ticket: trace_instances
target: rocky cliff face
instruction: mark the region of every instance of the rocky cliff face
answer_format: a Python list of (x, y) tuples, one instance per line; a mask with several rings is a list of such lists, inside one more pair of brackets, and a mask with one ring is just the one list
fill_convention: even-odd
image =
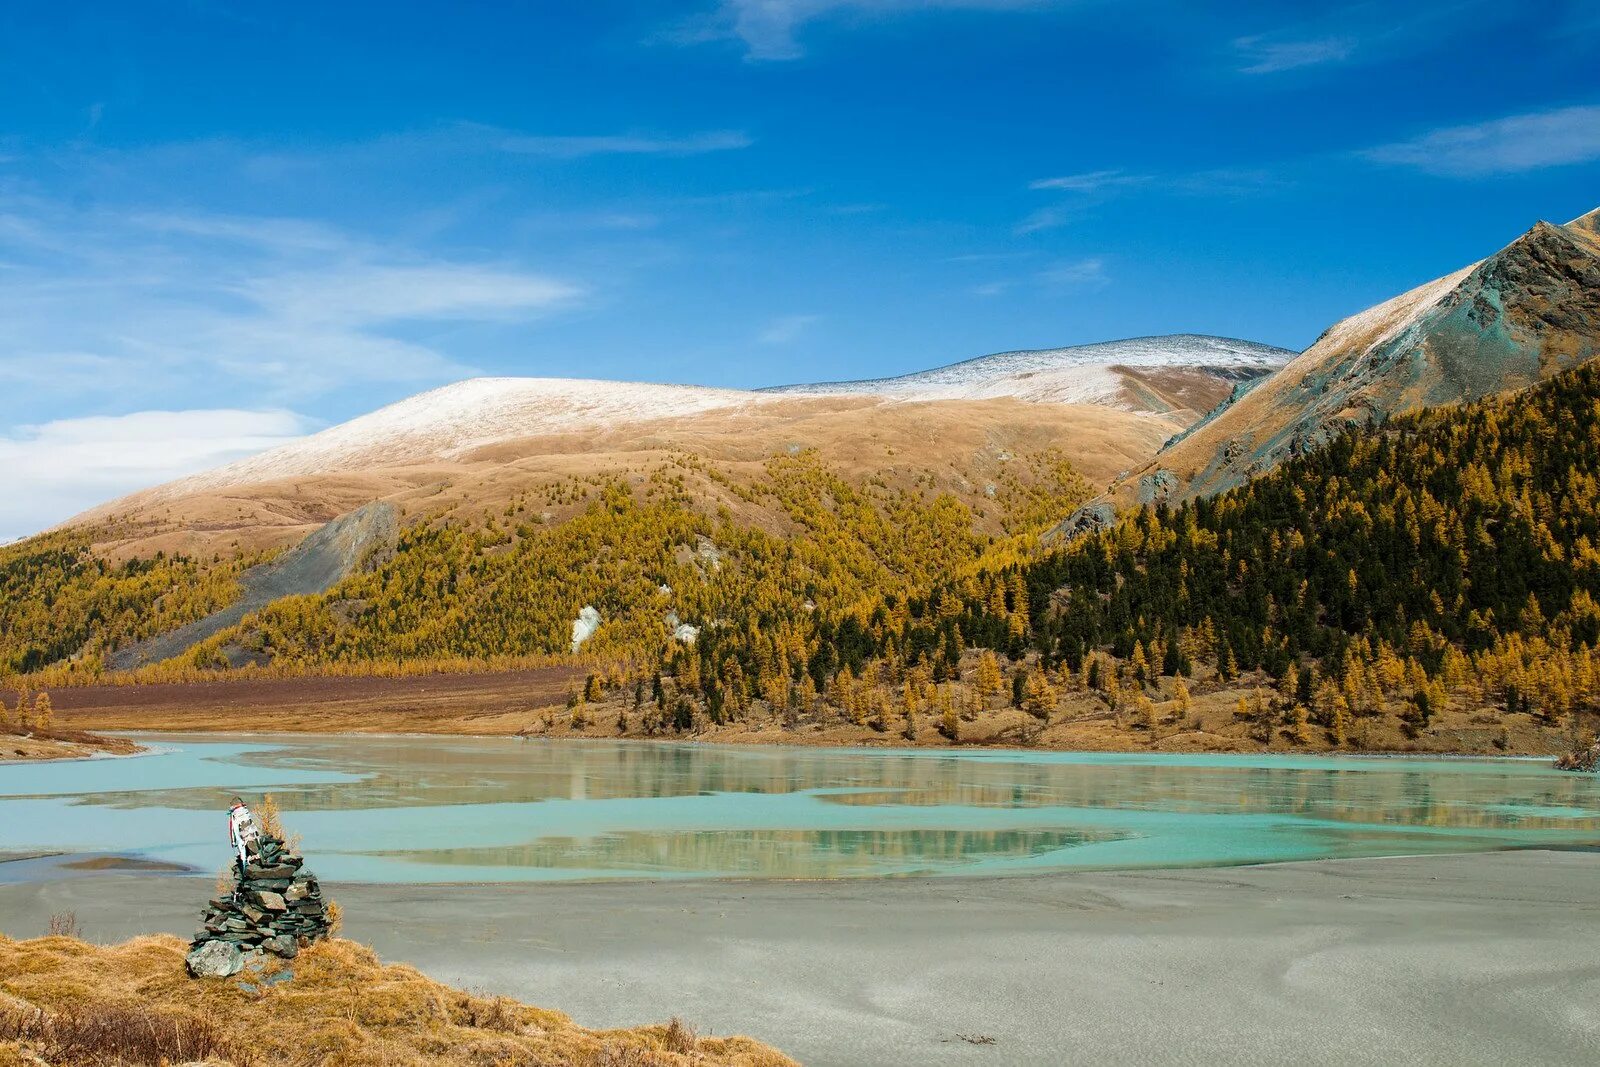
[(1542, 222), (1491, 257), (1334, 325), (1311, 347), (1257, 387), (1226, 404), (1166, 446), (1150, 463), (1120, 480), (1082, 514), (1089, 524), (1106, 518), (1112, 508), (1166, 499), (1174, 502), (1223, 491), (1319, 445), (1346, 428), (1371, 426), (1394, 414), (1472, 399), (1530, 385), (1600, 353), (1600, 211), (1561, 227)]
[(398, 539), (398, 511), (389, 501), (374, 501), (339, 517), (316, 530), (277, 559), (246, 571), (240, 578), (243, 593), (236, 602), (204, 618), (115, 651), (107, 657), (107, 665), (114, 670), (125, 670), (171, 658), (241, 621), (247, 615), (284, 596), (322, 594), (371, 560), (391, 550)]

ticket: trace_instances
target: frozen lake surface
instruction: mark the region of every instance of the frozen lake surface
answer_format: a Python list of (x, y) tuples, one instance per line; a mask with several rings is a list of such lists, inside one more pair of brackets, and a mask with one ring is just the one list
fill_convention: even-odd
[[(319, 875), (338, 882), (443, 883), (592, 879), (759, 878), (831, 879), (921, 875), (1004, 875), (1062, 870), (1218, 866), (1276, 861), (1600, 845), (1600, 779), (1556, 772), (1544, 761), (804, 748), (430, 737), (166, 736), (143, 738), (157, 750), (136, 758), (0, 766), (0, 852), (114, 853), (188, 866), (208, 876), (226, 864), (225, 810), (229, 796), (273, 794)], [(0, 881), (31, 877), (38, 864), (0, 864)]]

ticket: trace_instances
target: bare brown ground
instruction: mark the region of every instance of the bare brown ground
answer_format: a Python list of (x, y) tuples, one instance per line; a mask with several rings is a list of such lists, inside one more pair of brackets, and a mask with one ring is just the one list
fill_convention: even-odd
[(0, 763), (61, 759), (78, 759), (98, 755), (125, 755), (140, 751), (140, 746), (123, 738), (103, 737), (80, 731), (57, 730), (46, 733), (31, 733), (17, 734), (0, 732)]
[(409, 966), (382, 963), (370, 949), (338, 938), (312, 947), (290, 964), (279, 962), (226, 979), (190, 980), (184, 969), (185, 942), (171, 935), (140, 936), (117, 946), (100, 946), (62, 935), (17, 942), (0, 935), (0, 1065), (45, 1064), (60, 1067), (81, 1065), (199, 1063), (260, 1067), (289, 1065), (409, 1067), (487, 1065), (598, 1067), (687, 1067), (692, 1064), (738, 1067), (793, 1067), (794, 1060), (746, 1037), (701, 1037), (681, 1022), (606, 1031), (583, 1028), (560, 1012), (525, 1005), (505, 997), (480, 997), (441, 985)]
[(443, 674), (403, 677), (232, 678), (211, 682), (91, 686), (53, 691), (57, 720), (78, 727), (111, 730), (202, 730), (325, 732), (405, 732), (475, 734), (513, 734), (527, 726), (538, 712), (561, 707), (570, 688), (584, 679), (584, 668), (563, 666), (490, 674)]
[(1062, 750), (1199, 752), (1320, 751), (1552, 755), (1570, 750), (1575, 743), (1571, 725), (1557, 726), (1528, 715), (1506, 715), (1498, 709), (1450, 707), (1438, 713), (1427, 730), (1413, 731), (1394, 713), (1356, 718), (1343, 747), (1334, 745), (1326, 730), (1313, 726), (1303, 741), (1280, 723), (1268, 733), (1235, 712), (1239, 697), (1251, 698), (1259, 678), (1232, 684), (1195, 681), (1190, 712), (1179, 716), (1167, 690), (1151, 689), (1159, 715), (1154, 731), (1127, 710), (1111, 712), (1102, 697), (1088, 692), (1067, 693), (1047, 721), (1003, 704), (963, 717), (956, 741), (941, 735), (935, 715), (919, 715), (914, 740), (904, 736), (905, 718), (892, 714), (882, 730), (850, 723), (831, 711), (789, 717), (759, 705), (740, 721), (716, 726), (702, 719), (691, 733), (647, 735), (644, 709), (635, 709), (628, 692), (583, 707), (583, 726), (575, 725), (565, 700), (584, 678), (582, 667), (554, 667), (497, 674), (446, 674), (415, 677), (236, 679), (213, 682), (72, 688), (53, 693), (58, 721), (80, 729), (119, 730), (510, 735), (821, 746), (1018, 747)]

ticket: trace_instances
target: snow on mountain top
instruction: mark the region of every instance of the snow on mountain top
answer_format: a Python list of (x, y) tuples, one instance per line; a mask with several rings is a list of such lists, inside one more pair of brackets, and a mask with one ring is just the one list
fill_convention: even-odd
[(173, 484), (174, 489), (188, 492), (216, 486), (295, 475), (452, 458), (471, 449), (502, 440), (545, 434), (599, 429), (618, 424), (684, 416), (775, 400), (745, 390), (585, 379), (487, 377), (471, 379), (423, 392), (302, 439)]
[(162, 487), (156, 495), (166, 497), (226, 486), (301, 475), (450, 460), (476, 448), (501, 441), (554, 433), (598, 430), (624, 424), (692, 416), (716, 410), (748, 409), (811, 395), (867, 394), (902, 400), (1012, 397), (1044, 403), (1101, 403), (1123, 405), (1118, 367), (1252, 367), (1270, 371), (1291, 354), (1268, 346), (1211, 337), (1177, 336), (1137, 339), (1060, 349), (1003, 353), (901, 378), (754, 390), (580, 379), (492, 377), (471, 379), (424, 392), (289, 444)]
[(1202, 335), (1171, 335), (1137, 338), (1062, 348), (1013, 351), (984, 356), (939, 368), (888, 378), (777, 387), (767, 391), (803, 395), (866, 394), (908, 399), (980, 399), (1006, 397), (1045, 403), (1118, 403), (1124, 384), (1116, 368), (1255, 368), (1267, 372), (1285, 364), (1295, 354), (1290, 351), (1246, 341)]

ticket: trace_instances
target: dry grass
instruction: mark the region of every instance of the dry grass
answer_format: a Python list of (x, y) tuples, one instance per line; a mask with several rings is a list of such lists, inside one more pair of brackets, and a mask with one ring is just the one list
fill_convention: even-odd
[[(730, 410), (496, 442), (453, 457), (360, 463), (355, 468), (203, 490), (174, 498), (157, 489), (99, 507), (79, 519), (110, 523), (96, 549), (114, 561), (161, 551), (202, 557), (290, 545), (330, 519), (377, 498), (393, 500), (409, 518), (442, 512), (471, 517), (498, 511), (519, 494), (579, 477), (637, 474), (691, 454), (742, 484), (758, 477), (766, 460), (795, 446), (817, 449), (830, 466), (854, 483), (873, 478), (893, 488), (914, 488), (932, 476), (937, 487), (979, 507), (986, 502), (983, 486), (1005, 468), (1007, 456), (1060, 447), (1090, 484), (1106, 485), (1117, 473), (1140, 466), (1199, 413), (1191, 410), (1155, 416), (1096, 405), (1034, 404), (1011, 399), (887, 402), (861, 397), (825, 397)], [(738, 520), (767, 528), (783, 526), (781, 514), (748, 504), (704, 476), (690, 474), (687, 485), (709, 513), (727, 505)]]
[[(751, 1039), (699, 1037), (682, 1022), (624, 1030), (596, 1031), (577, 1026), (566, 1015), (501, 998), (480, 997), (446, 987), (403, 965), (385, 965), (366, 947), (335, 938), (304, 951), (291, 965), (276, 961), (265, 970), (224, 980), (189, 980), (184, 969), (185, 943), (166, 935), (136, 938), (117, 946), (98, 946), (62, 936), (15, 942), (0, 936), (0, 1067), (38, 1061), (63, 1067), (204, 1062), (237, 1066), (477, 1067), (560, 1064), (572, 1067), (669, 1067), (723, 1064), (745, 1067), (790, 1067), (792, 1060)], [(265, 981), (286, 965), (294, 973), (290, 981)]]
[(140, 746), (121, 738), (106, 738), (77, 730), (59, 729), (44, 731), (31, 731), (25, 734), (13, 733), (0, 729), (0, 763), (40, 760), (83, 758), (94, 754), (129, 754), (139, 751)]

